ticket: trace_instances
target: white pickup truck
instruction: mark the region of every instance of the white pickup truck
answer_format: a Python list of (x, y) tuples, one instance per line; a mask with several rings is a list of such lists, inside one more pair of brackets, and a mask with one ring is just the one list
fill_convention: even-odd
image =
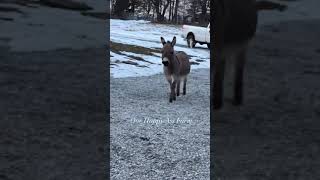
[(210, 22), (209, 25), (206, 27), (200, 27), (187, 25), (183, 25), (182, 30), (182, 37), (187, 40), (188, 47), (192, 48), (195, 47), (196, 43), (203, 44), (207, 44), (208, 48), (210, 48)]

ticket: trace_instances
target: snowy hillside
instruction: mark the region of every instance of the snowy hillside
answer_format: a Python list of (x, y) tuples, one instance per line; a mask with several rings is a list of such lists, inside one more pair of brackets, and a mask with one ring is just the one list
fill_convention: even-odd
[(192, 49), (188, 48), (186, 43), (181, 36), (181, 26), (161, 24), (155, 24), (147, 21), (125, 20), (119, 20), (111, 19), (110, 24), (110, 34), (111, 76), (117, 78), (126, 77), (147, 76), (160, 73), (162, 72), (161, 56), (160, 51), (162, 47), (160, 40), (161, 36), (170, 41), (175, 35), (177, 39), (177, 43), (175, 47), (175, 51), (183, 51), (189, 55), (192, 63), (192, 69), (201, 68), (209, 68), (210, 61), (210, 52), (206, 45), (197, 44), (195, 48)]

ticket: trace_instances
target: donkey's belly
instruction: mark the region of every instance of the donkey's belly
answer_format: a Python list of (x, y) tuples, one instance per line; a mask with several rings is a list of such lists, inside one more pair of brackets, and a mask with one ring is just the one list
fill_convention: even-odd
[(251, 41), (251, 38), (250, 40), (241, 42), (239, 43), (226, 44), (223, 49), (222, 54), (223, 59), (225, 59), (225, 60), (234, 58), (237, 54), (244, 50), (246, 50)]
[(179, 62), (179, 75), (181, 76), (185, 76), (190, 73), (190, 65), (189, 58), (187, 54), (183, 52), (180, 52), (176, 54)]
[(219, 0), (222, 1), (223, 7), (219, 7), (224, 9), (224, 43), (227, 44), (231, 44), (240, 42), (244, 42), (249, 40), (252, 39), (255, 34), (256, 30), (257, 22), (257, 15), (256, 4), (255, 0), (243, 0), (239, 1), (235, 0)]
[(188, 62), (185, 63), (188, 64), (182, 67), (181, 68), (179, 74), (179, 76), (185, 76), (189, 74), (190, 72), (190, 63)]

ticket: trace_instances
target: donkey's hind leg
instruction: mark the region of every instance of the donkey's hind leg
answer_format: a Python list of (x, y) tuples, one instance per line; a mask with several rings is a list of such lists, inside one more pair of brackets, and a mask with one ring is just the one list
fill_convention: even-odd
[(247, 49), (245, 48), (244, 48), (237, 54), (235, 62), (234, 81), (234, 91), (233, 104), (236, 105), (241, 105), (243, 101), (243, 76), (245, 64), (246, 58), (246, 53)]
[(184, 76), (183, 79), (183, 95), (186, 95), (186, 86), (187, 80), (187, 76)]
[(179, 96), (180, 94), (180, 82), (181, 84), (180, 79), (177, 80), (177, 84), (176, 95)]

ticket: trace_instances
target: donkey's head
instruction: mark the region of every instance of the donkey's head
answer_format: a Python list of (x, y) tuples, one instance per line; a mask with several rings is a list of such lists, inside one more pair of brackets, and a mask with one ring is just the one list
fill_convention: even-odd
[(161, 51), (162, 55), (162, 63), (164, 66), (168, 66), (173, 60), (174, 56), (174, 46), (176, 43), (176, 38), (174, 35), (172, 42), (168, 41), (166, 42), (164, 38), (162, 37), (161, 36), (161, 41), (163, 45), (163, 47)]

